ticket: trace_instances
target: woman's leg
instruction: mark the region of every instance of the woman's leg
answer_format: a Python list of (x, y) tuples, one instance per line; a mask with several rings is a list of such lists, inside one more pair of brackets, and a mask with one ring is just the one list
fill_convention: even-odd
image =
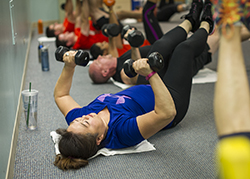
[[(220, 39), (220, 44), (218, 64), (218, 79), (216, 84), (215, 93), (215, 100), (214, 104), (215, 110), (215, 118), (217, 129), (218, 135), (221, 136), (232, 134), (234, 133), (247, 132), (250, 134), (250, 100), (249, 85), (244, 62), (241, 46), (240, 27), (235, 27), (233, 32), (233, 36), (229, 39), (222, 35)], [(230, 29), (226, 30), (230, 32)]]
[(195, 32), (191, 37), (177, 46), (173, 54), (167, 71), (163, 79), (164, 82), (168, 88), (172, 96), (176, 106), (177, 114), (174, 120), (173, 127), (177, 124), (182, 120), (186, 113), (188, 109), (189, 104), (193, 73), (193, 59), (201, 54), (206, 46), (206, 42), (208, 34), (206, 30), (201, 28)]
[[(218, 62), (218, 77), (215, 88), (214, 105), (215, 122), (217, 129), (217, 133), (220, 139), (217, 145), (216, 150), (218, 173), (218, 178), (230, 178), (232, 175), (235, 178), (250, 178), (249, 166), (250, 162), (250, 104), (249, 81), (246, 71), (244, 59), (242, 51), (241, 40), (245, 40), (241, 38), (241, 25), (240, 20), (244, 19), (242, 16), (242, 11), (239, 7), (240, 1), (221, 1), (216, 7), (225, 11), (219, 11), (219, 20), (218, 24), (220, 28), (221, 37), (220, 38)], [(219, 24), (223, 24), (222, 28)]]
[(208, 35), (213, 25), (211, 10), (211, 3), (208, 6), (208, 1), (206, 5), (205, 3), (205, 8), (210, 8), (205, 11), (204, 12), (201, 19), (202, 21), (200, 27), (190, 38), (185, 41), (181, 43), (176, 47), (170, 60), (168, 69), (166, 73), (163, 78), (164, 82), (168, 88), (172, 96), (176, 106), (177, 114), (173, 122), (172, 128), (176, 125), (182, 120), (186, 113), (188, 109), (189, 104), (193, 73), (193, 65), (195, 57), (198, 57), (204, 50), (207, 44), (206, 45)]
[(155, 17), (153, 12), (156, 5), (157, 0), (148, 0), (144, 6), (143, 11), (143, 20), (144, 28), (146, 35), (147, 40), (152, 44), (157, 40), (161, 38), (163, 35), (162, 29), (161, 28), (156, 17)]
[[(242, 133), (250, 138), (250, 100), (249, 85), (244, 62), (244, 58), (242, 52), (241, 39), (242, 41), (241, 32), (241, 23), (239, 23), (242, 18), (240, 9), (235, 7), (239, 7), (239, 1), (233, 1), (229, 7), (225, 1), (217, 5), (217, 8), (223, 8), (228, 10), (220, 14), (220, 17), (225, 17), (218, 20), (218, 25), (223, 24), (227, 24), (227, 26), (223, 26), (220, 31), (221, 35), (220, 38), (218, 64), (218, 79), (216, 84), (215, 93), (215, 99), (214, 103), (215, 113), (215, 119), (217, 130), (218, 136), (223, 137), (230, 135), (236, 135)], [(232, 19), (235, 21), (228, 21), (228, 19)]]
[[(152, 44), (150, 49), (147, 53), (147, 56), (153, 52), (159, 52), (164, 58), (164, 65), (163, 69), (159, 72), (158, 73), (162, 78), (164, 74), (165, 74), (168, 67), (169, 60), (172, 53), (174, 49), (177, 45), (185, 40), (186, 40), (187, 34), (187, 33), (182, 27), (178, 26), (168, 32), (159, 40), (157, 40), (153, 45)], [(139, 76), (137, 80), (137, 84), (148, 84), (148, 81), (143, 76)], [(187, 21), (183, 21), (186, 23), (187, 23)]]
[[(163, 56), (164, 60), (164, 67), (158, 74), (163, 78), (164, 74), (165, 74), (168, 67), (169, 60), (171, 56), (173, 51), (177, 45), (185, 40), (186, 40), (187, 34), (192, 28), (195, 24), (196, 27), (196, 24), (200, 24), (199, 20), (201, 11), (202, 11), (203, 4), (201, 0), (194, 0), (192, 6), (188, 15), (186, 15), (187, 19), (187, 20), (184, 21), (178, 26), (168, 32), (153, 44), (151, 49), (148, 53), (148, 55), (152, 53), (153, 52), (158, 52)], [(137, 82), (137, 84), (146, 84), (148, 83), (143, 76), (139, 76)]]

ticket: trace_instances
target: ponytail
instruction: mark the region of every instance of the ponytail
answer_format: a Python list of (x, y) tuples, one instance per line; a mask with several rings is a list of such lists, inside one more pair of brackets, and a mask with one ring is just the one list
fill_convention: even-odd
[(59, 143), (59, 150), (61, 154), (57, 155), (55, 160), (54, 165), (63, 170), (73, 169), (77, 169), (85, 166), (89, 163), (87, 159), (95, 155), (99, 149), (99, 148), (96, 143), (97, 134), (94, 135), (89, 133), (85, 135), (72, 133), (73, 132), (69, 132), (65, 129), (57, 129), (56, 132), (62, 136)]
[(84, 166), (88, 165), (88, 160), (85, 160), (80, 158), (64, 157), (63, 155), (59, 154), (58, 154), (55, 159), (54, 164), (56, 166), (60, 169), (64, 170), (73, 169), (78, 169), (82, 167), (86, 167)]

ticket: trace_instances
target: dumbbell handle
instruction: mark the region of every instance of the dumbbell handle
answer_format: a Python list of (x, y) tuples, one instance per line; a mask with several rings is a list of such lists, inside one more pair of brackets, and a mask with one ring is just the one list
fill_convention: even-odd
[[(89, 60), (89, 54), (86, 52), (82, 50), (78, 50), (74, 57), (74, 58), (76, 65), (85, 66), (88, 64)], [(61, 46), (59, 46), (55, 52), (55, 56), (57, 61), (59, 61), (63, 62), (63, 56), (68, 50), (69, 52), (69, 49), (65, 47)]]
[[(161, 54), (157, 52), (154, 52), (149, 55), (147, 63), (149, 64), (151, 69), (154, 71), (158, 72), (159, 71), (163, 68), (164, 64), (164, 60)], [(124, 71), (127, 76), (131, 78), (136, 76), (137, 75), (133, 67), (133, 64), (134, 60), (130, 59), (129, 59), (125, 61), (123, 65)]]

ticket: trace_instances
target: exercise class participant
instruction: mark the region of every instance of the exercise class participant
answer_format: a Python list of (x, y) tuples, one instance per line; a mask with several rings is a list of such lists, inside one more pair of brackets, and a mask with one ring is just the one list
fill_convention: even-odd
[[(89, 105), (82, 107), (69, 95), (76, 64), (73, 59), (76, 52), (70, 51), (64, 54), (64, 59), (65, 64), (62, 72), (56, 84), (54, 91), (54, 98), (57, 105), (69, 125), (68, 129), (58, 129), (57, 133), (61, 134), (61, 138), (59, 144), (59, 150), (61, 154), (56, 157), (55, 165), (62, 169), (79, 168), (88, 164), (88, 158), (92, 156), (102, 147), (117, 149), (133, 146), (152, 136), (161, 130), (175, 127), (184, 117), (188, 109), (192, 82), (192, 77), (193, 59), (201, 54), (205, 48), (208, 35), (213, 27), (210, 1), (205, 1), (203, 14), (199, 22), (200, 16), (204, 3), (200, 0), (194, 0), (191, 10), (182, 23), (167, 33), (151, 47), (149, 53), (158, 52), (162, 55), (166, 63), (170, 59), (166, 58), (173, 50), (172, 58), (169, 62), (169, 66), (165, 74), (156, 73), (152, 70), (147, 62), (148, 58), (141, 58), (134, 62), (133, 69), (143, 77), (149, 80), (150, 85), (137, 85), (122, 91), (115, 94), (102, 94), (92, 101)], [(188, 40), (187, 35), (190, 30), (196, 31)]]
[[(138, 48), (133, 48), (125, 53), (125, 54), (116, 59), (115, 54), (116, 48), (114, 46), (110, 45), (109, 48), (111, 55), (98, 56), (89, 67), (89, 75), (94, 83), (104, 83), (108, 81), (111, 76), (115, 81), (131, 85), (136, 85), (138, 74), (135, 78), (130, 78), (125, 75), (123, 69), (123, 64), (126, 60), (131, 58), (136, 61), (132, 56), (138, 52)], [(211, 62), (211, 57), (214, 52), (217, 48), (218, 40), (217, 42), (218, 37), (214, 34), (211, 36), (209, 36), (208, 44), (206, 44), (205, 48), (201, 55), (194, 59), (193, 68), (193, 77), (201, 69), (207, 64)], [(147, 34), (151, 34), (154, 32), (162, 32), (158, 22), (156, 18), (153, 14), (153, 8), (149, 8), (155, 6), (154, 0), (148, 0), (144, 7), (146, 13), (144, 17), (148, 17), (146, 18), (150, 20), (144, 24), (146, 28), (150, 26), (154, 27), (155, 31), (148, 31)], [(139, 48), (140, 56), (146, 58), (152, 46), (145, 46)], [(165, 73), (168, 65), (166, 62), (162, 71), (163, 75)], [(171, 58), (171, 52), (166, 58)], [(145, 79), (143, 83), (148, 83)], [(151, 9), (151, 12), (147, 10), (147, 9)], [(163, 45), (158, 48), (164, 47)], [(210, 48), (211, 45), (211, 50)]]
[[(123, 55), (126, 52), (131, 49), (131, 47), (128, 41), (124, 39), (121, 38), (121, 34), (120, 34), (116, 36), (110, 36), (109, 38), (109, 42), (103, 41), (105, 42), (99, 42), (92, 45), (90, 49), (90, 54), (92, 55), (93, 59), (98, 59), (96, 58), (100, 55), (106, 55), (110, 54), (114, 57), (119, 57)], [(113, 5), (106, 6), (109, 8), (109, 23), (112, 24), (116, 24), (121, 27), (122, 27), (122, 24), (119, 22), (113, 9)], [(141, 45), (141, 47), (146, 46), (151, 44), (149, 42), (146, 38)]]
[[(141, 46), (141, 47), (153, 44), (156, 40), (160, 39), (163, 35), (162, 29), (161, 28), (156, 17), (155, 17), (153, 13), (156, 6), (156, 3), (153, 1), (147, 1), (143, 8), (143, 13), (142, 11), (143, 19), (144, 30), (146, 34), (146, 38)], [(105, 42), (99, 42), (95, 44), (90, 48), (90, 52), (94, 60), (100, 55), (106, 55), (110, 54), (114, 57), (119, 57), (129, 50), (131, 49), (131, 47), (127, 40), (123, 40), (123, 42), (121, 38), (119, 38), (114, 37), (109, 39), (109, 43)], [(115, 38), (115, 43), (118, 44), (116, 41), (122, 41), (118, 43), (123, 44), (118, 46), (114, 49), (110, 49), (113, 44), (114, 43), (110, 40), (114, 40), (114, 38)], [(110, 6), (110, 18), (114, 17), (114, 13), (113, 11)], [(110, 22), (119, 23), (114, 19), (110, 19)], [(162, 7), (163, 6), (168, 6), (161, 3), (163, 5), (159, 5)], [(118, 53), (118, 55), (114, 55), (114, 54)], [(114, 52), (114, 50), (116, 51), (118, 52)]]
[(46, 36), (49, 37), (55, 37), (58, 35), (62, 33), (69, 32), (74, 32), (76, 17), (78, 17), (80, 15), (81, 9), (81, 4), (80, 0), (76, 0), (76, 9), (74, 13), (73, 9), (73, 5), (72, 0), (66, 0), (66, 2), (64, 6), (65, 15), (64, 22), (62, 23), (56, 23), (52, 24), (47, 27), (46, 28)]
[[(76, 21), (75, 28), (74, 32), (66, 32), (62, 34), (59, 34), (56, 39), (56, 47), (63, 46), (74, 49), (89, 49), (93, 44), (97, 42), (108, 41), (108, 38), (103, 35), (100, 30), (96, 30), (94, 26), (93, 25), (93, 21), (89, 19), (92, 10), (91, 6), (94, 6), (93, 2), (89, 3), (89, 0), (85, 0), (82, 2), (81, 11), (81, 15), (76, 18)], [(99, 11), (102, 13), (98, 14), (100, 13), (96, 11), (91, 14), (97, 14), (95, 18), (102, 15), (103, 11)]]

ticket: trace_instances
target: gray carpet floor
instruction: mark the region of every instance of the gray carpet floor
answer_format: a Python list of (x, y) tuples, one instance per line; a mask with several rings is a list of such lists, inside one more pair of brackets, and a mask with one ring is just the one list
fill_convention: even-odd
[[(15, 161), (14, 174), (14, 178), (69, 178), (122, 178), (126, 179), (131, 178), (139, 178), (146, 179), (159, 178), (182, 179), (211, 179), (216, 178), (216, 174), (214, 152), (217, 141), (216, 128), (215, 128), (213, 111), (214, 83), (200, 84), (193, 85), (189, 110), (183, 121), (179, 125), (172, 129), (160, 132), (147, 140), (156, 146), (156, 151), (135, 154), (119, 155), (107, 157), (100, 156), (89, 161), (89, 165), (78, 170), (62, 171), (53, 165), (55, 157), (54, 147), (50, 136), (50, 132), (58, 128), (66, 128), (67, 126), (63, 116), (58, 109), (53, 98), (53, 89), (63, 67), (63, 63), (56, 61), (54, 55), (56, 48), (53, 42), (45, 43), (49, 45), (49, 55), (50, 71), (44, 73), (41, 69), (41, 65), (38, 61), (38, 55), (37, 51), (38, 43), (37, 39), (42, 36), (37, 34), (37, 29), (34, 29), (30, 49), (25, 81), (25, 89), (28, 89), (30, 81), (32, 84), (32, 88), (39, 90), (38, 107), (38, 129), (34, 131), (27, 130), (25, 124), (24, 113), (20, 117), (19, 133)], [(78, 103), (82, 105), (86, 105), (99, 94), (106, 93), (114, 93), (120, 91), (120, 88), (114, 86), (111, 82), (106, 84), (98, 85), (92, 83), (88, 76), (88, 68), (77, 66), (75, 73), (71, 93)], [(180, 22), (179, 18), (174, 18), (168, 23), (161, 23), (163, 31), (166, 32), (175, 26)], [(243, 43), (243, 49), (246, 61), (247, 70), (249, 70), (249, 45), (249, 41)], [(211, 63), (207, 67), (216, 71), (217, 61), (217, 54), (215, 54)], [(136, 23), (137, 28), (142, 30), (142, 23)]]

